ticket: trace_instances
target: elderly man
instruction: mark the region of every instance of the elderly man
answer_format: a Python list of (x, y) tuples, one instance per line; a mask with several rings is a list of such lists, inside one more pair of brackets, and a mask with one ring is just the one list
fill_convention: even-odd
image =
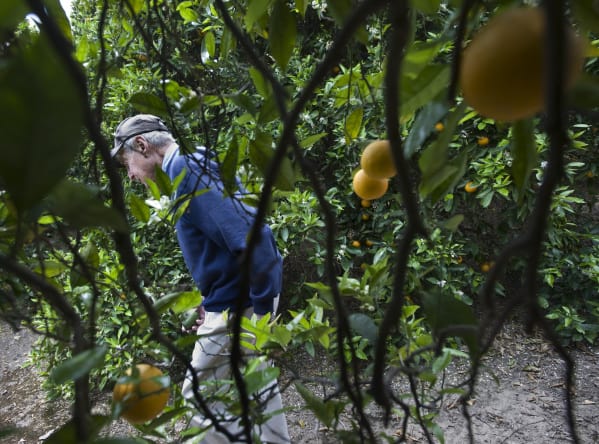
[[(282, 260), (269, 227), (263, 224), (256, 244), (252, 249), (249, 285), (244, 285), (240, 259), (246, 248), (247, 237), (254, 221), (254, 211), (239, 200), (243, 190), (241, 186), (234, 192), (226, 190), (219, 174), (218, 165), (208, 157), (203, 147), (191, 153), (182, 153), (170, 130), (160, 118), (152, 115), (140, 114), (126, 119), (119, 124), (115, 133), (115, 145), (110, 155), (127, 169), (129, 180), (145, 182), (149, 179), (154, 180), (157, 168), (161, 168), (172, 180), (185, 173), (176, 191), (176, 197), (188, 196), (189, 200), (186, 210), (176, 222), (177, 237), (186, 264), (203, 297), (201, 323), (197, 328), (197, 338), (192, 360), (202, 396), (209, 401), (231, 393), (231, 387), (222, 381), (231, 378), (230, 358), (231, 336), (228, 324), (228, 315), (235, 312), (240, 302), (244, 304), (246, 316), (275, 313), (282, 284)], [(275, 381), (259, 395), (252, 394), (259, 407), (251, 416), (268, 418), (260, 424), (255, 424), (253, 430), (262, 443), (286, 443), (290, 442), (279, 390)], [(211, 409), (221, 425), (233, 436), (243, 440), (240, 419), (225, 411), (223, 402), (212, 402)], [(231, 442), (224, 434), (218, 432), (211, 422), (199, 412), (192, 419), (190, 424), (207, 430), (202, 442), (208, 444)], [(188, 372), (182, 388), (183, 395), (197, 407), (192, 381), (192, 375)]]

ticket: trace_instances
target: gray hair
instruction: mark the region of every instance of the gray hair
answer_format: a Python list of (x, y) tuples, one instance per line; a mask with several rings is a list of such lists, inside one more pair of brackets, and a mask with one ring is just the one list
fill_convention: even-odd
[[(157, 148), (174, 143), (175, 140), (171, 133), (164, 131), (153, 131), (141, 134), (152, 147)], [(135, 138), (133, 137), (125, 141), (123, 147), (128, 150), (134, 150), (133, 142)]]

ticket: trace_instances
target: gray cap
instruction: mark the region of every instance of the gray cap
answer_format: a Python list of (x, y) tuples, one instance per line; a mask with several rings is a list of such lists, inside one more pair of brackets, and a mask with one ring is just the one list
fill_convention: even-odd
[(127, 118), (120, 123), (115, 131), (114, 140), (114, 147), (111, 151), (111, 157), (114, 158), (121, 149), (127, 140), (138, 135), (154, 131), (161, 131), (170, 132), (170, 131), (164, 122), (159, 117), (148, 114), (139, 114), (128, 118)]

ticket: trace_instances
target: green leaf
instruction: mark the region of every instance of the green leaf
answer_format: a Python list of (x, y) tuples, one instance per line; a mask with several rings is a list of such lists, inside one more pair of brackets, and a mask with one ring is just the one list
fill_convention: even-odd
[(93, 279), (98, 269), (100, 260), (97, 248), (93, 242), (89, 241), (79, 250), (79, 255), (84, 264), (86, 273), (82, 269), (82, 265), (78, 263), (71, 269), (70, 280), (71, 286), (73, 287), (85, 285), (90, 282), (88, 276)]
[(348, 144), (359, 136), (362, 125), (362, 123), (364, 112), (363, 108), (361, 107), (355, 109), (350, 113), (345, 122), (345, 135)]
[[(272, 140), (271, 136), (261, 131), (250, 144), (249, 155), (250, 160), (261, 172), (265, 177), (269, 172), (270, 166), (274, 153), (272, 146)], [(275, 182), (275, 187), (284, 191), (293, 191), (295, 183), (295, 174), (293, 167), (289, 158), (285, 156), (280, 166)]]
[(75, 381), (87, 374), (94, 368), (98, 367), (104, 363), (104, 358), (108, 350), (107, 345), (100, 345), (80, 353), (59, 365), (52, 370), (49, 377), (51, 381), (57, 384), (62, 384), (71, 381)]
[(406, 158), (409, 158), (420, 149), (422, 145), (434, 130), (435, 124), (441, 120), (446, 114), (448, 110), (447, 104), (438, 102), (434, 102), (425, 106), (417, 115), (410, 129), (404, 145), (404, 153)]
[(413, 0), (413, 7), (419, 11), (425, 14), (432, 14), (438, 11), (440, 4), (440, 0)]
[(147, 223), (149, 221), (151, 212), (149, 207), (143, 199), (134, 194), (130, 194), (128, 197), (129, 209), (132, 215), (139, 221), (143, 223)]
[(164, 313), (169, 309), (173, 310), (174, 313), (179, 314), (196, 307), (200, 305), (202, 301), (202, 297), (199, 289), (190, 291), (171, 293), (164, 296), (156, 301), (153, 306), (156, 311), (160, 313)]
[(24, 20), (29, 8), (26, 8), (26, 3), (21, 0), (4, 0), (0, 2), (0, 30), (12, 31), (18, 24)]
[(456, 231), (459, 226), (463, 221), (464, 219), (464, 215), (462, 214), (457, 214), (442, 223), (442, 227), (450, 231)]
[[(46, 444), (56, 444), (75, 443), (79, 442), (77, 431), (78, 426), (73, 418), (48, 437), (44, 442)], [(90, 434), (90, 438), (96, 436), (104, 426), (106, 426), (111, 420), (110, 416), (96, 415), (91, 415), (91, 420), (87, 427)]]
[(444, 93), (449, 83), (450, 77), (450, 67), (446, 65), (439, 65), (435, 64), (425, 67), (415, 79), (410, 76), (403, 75), (400, 82), (400, 111), (402, 117), (409, 117), (416, 111), (423, 106), (437, 99), (441, 93)]
[(163, 117), (167, 116), (168, 112), (167, 108), (164, 102), (157, 96), (153, 94), (149, 93), (136, 93), (131, 96), (129, 100), (129, 104), (135, 108), (138, 112), (152, 114)]
[(308, 407), (325, 426), (331, 427), (336, 418), (335, 415), (335, 410), (329, 407), (332, 405), (333, 401), (325, 402), (319, 398), (306, 387), (297, 381), (295, 387), (306, 403)]
[[(339, 26), (343, 26), (346, 19), (353, 10), (354, 9), (354, 5), (351, 0), (330, 0), (326, 2), (331, 15)], [(365, 26), (361, 25), (356, 31), (355, 36), (359, 41), (365, 44), (368, 42), (368, 33), (366, 30)]]
[(230, 193), (237, 189), (236, 177), (239, 153), (239, 145), (237, 137), (233, 137), (230, 143), (224, 159), (220, 165), (221, 178), (224, 184), (226, 190)]
[(577, 0), (570, 3), (573, 10), (574, 16), (579, 24), (588, 31), (595, 32), (599, 32), (599, 3), (595, 0)]
[(251, 31), (255, 23), (263, 17), (266, 13), (271, 3), (271, 0), (253, 0), (248, 3), (248, 7), (244, 17), (244, 22), (246, 30), (249, 32)]
[(246, 388), (249, 393), (255, 393), (264, 389), (270, 384), (278, 378), (280, 371), (278, 367), (269, 367), (251, 372), (243, 376), (246, 384)]
[(309, 1), (307, 0), (295, 0), (295, 2), (296, 8), (302, 17), (305, 17), (305, 15)]
[(289, 9), (285, 0), (276, 0), (270, 16), (269, 27), (269, 41), (271, 53), (277, 63), (281, 69), (285, 70), (296, 43), (297, 27), (295, 18), (293, 14)]
[(97, 190), (89, 186), (64, 180), (56, 187), (52, 193), (46, 200), (46, 205), (50, 212), (63, 218), (77, 228), (92, 227), (103, 227), (113, 229), (119, 232), (126, 233), (128, 230), (128, 225), (124, 217), (117, 211), (114, 208), (104, 205), (103, 201), (99, 198)]
[[(477, 331), (477, 319), (471, 307), (453, 296), (449, 294), (444, 294), (439, 291), (432, 291), (424, 295), (422, 307), (425, 313), (425, 316), (435, 335), (443, 334), (445, 335), (461, 337), (466, 344), (472, 357), (477, 358), (479, 353), (479, 347)], [(451, 331), (452, 327), (457, 327), (456, 331)]]
[(516, 121), (512, 127), (512, 137), (511, 152), (513, 159), (511, 171), (513, 179), (518, 191), (518, 195), (523, 198), (524, 194), (523, 192), (528, 185), (530, 175), (537, 164), (537, 160), (538, 156), (534, 133), (535, 128), (532, 119)]
[(587, 74), (585, 73), (574, 85), (567, 93), (567, 99), (570, 106), (583, 109), (587, 109), (589, 110), (599, 108), (599, 76)]
[(41, 36), (30, 45), (23, 45), (23, 50), (13, 57), (5, 56), (0, 67), (0, 131), (2, 138), (0, 149), (0, 180), (17, 208), (22, 211), (37, 203), (61, 181), (72, 161), (81, 148), (83, 137), (83, 101), (76, 83), (52, 47)]
[(302, 140), (301, 140), (299, 144), (301, 148), (309, 148), (317, 142), (324, 137), (325, 137), (329, 134), (325, 132), (324, 132), (309, 136)]
[(73, 41), (73, 37), (69, 19), (66, 14), (59, 0), (47, 0), (43, 3), (47, 9), (49, 14), (57, 24), (63, 35), (67, 40), (71, 42)]
[(266, 98), (270, 96), (272, 91), (269, 84), (264, 77), (260, 71), (254, 67), (249, 67), (249, 74), (253, 84), (257, 91), (262, 97)]
[(435, 58), (447, 43), (445, 40), (434, 40), (426, 42), (416, 41), (409, 47), (402, 64), (402, 76), (415, 80), (425, 68), (431, 64)]
[(447, 119), (445, 129), (438, 136), (437, 140), (423, 151), (418, 162), (422, 175), (419, 191), (422, 197), (430, 196), (433, 202), (442, 197), (448, 190), (454, 186), (464, 172), (466, 157), (464, 152), (459, 156), (452, 160), (448, 160), (448, 150), (449, 144), (453, 138), (455, 129), (466, 107), (465, 103), (461, 103), (450, 115)]
[(216, 43), (214, 33), (210, 32), (206, 32), (206, 33), (203, 37), (201, 47), (201, 59), (203, 63), (207, 63), (211, 61), (212, 58), (214, 58), (216, 51)]
[(373, 319), (369, 316), (365, 314), (361, 313), (352, 313), (348, 318), (349, 323), (351, 328), (358, 334), (369, 341), (373, 345), (376, 341), (378, 333), (378, 329)]

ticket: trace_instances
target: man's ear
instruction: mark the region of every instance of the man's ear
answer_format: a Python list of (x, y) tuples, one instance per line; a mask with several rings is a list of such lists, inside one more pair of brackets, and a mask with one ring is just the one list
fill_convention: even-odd
[(147, 157), (149, 149), (149, 144), (145, 138), (141, 135), (139, 135), (135, 137), (134, 141), (136, 149), (143, 155)]

